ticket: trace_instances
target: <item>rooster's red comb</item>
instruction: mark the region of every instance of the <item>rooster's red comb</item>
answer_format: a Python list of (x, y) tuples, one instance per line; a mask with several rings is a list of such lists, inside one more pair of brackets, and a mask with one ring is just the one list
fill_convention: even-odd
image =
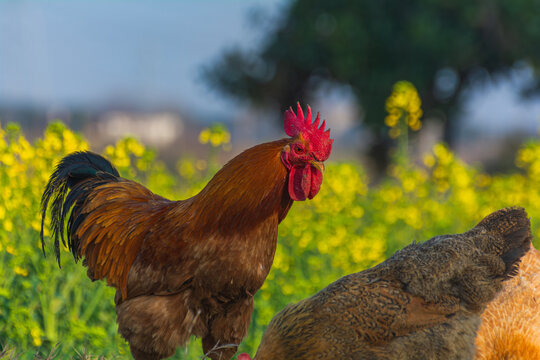
[(312, 150), (320, 161), (326, 160), (330, 155), (333, 139), (330, 139), (330, 129), (325, 130), (325, 121), (323, 121), (319, 128), (320, 117), (320, 113), (317, 113), (317, 117), (312, 124), (312, 115), (311, 108), (308, 106), (307, 116), (305, 118), (301, 107), (299, 103), (297, 103), (297, 114), (295, 114), (291, 106), (285, 113), (284, 126), (285, 131), (289, 136), (294, 137), (299, 134), (310, 143)]

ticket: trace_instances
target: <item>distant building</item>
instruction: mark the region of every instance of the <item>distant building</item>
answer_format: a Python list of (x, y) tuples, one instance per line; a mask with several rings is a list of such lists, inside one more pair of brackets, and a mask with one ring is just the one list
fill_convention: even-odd
[(113, 141), (126, 136), (133, 136), (139, 139), (144, 143), (156, 147), (164, 147), (173, 143), (182, 136), (184, 129), (184, 122), (178, 114), (170, 112), (142, 113), (137, 112), (115, 111), (109, 111), (100, 116), (97, 122), (97, 128), (98, 136), (105, 141)]

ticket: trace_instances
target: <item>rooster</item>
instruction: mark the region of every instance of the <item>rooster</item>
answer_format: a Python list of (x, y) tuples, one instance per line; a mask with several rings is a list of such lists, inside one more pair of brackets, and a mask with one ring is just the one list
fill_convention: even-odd
[[(288, 306), (272, 319), (262, 339), (254, 360), (364, 359), (472, 359), (475, 351), (475, 338), (482, 311), (501, 289), (504, 281), (517, 273), (519, 260), (529, 248), (531, 242), (530, 223), (524, 210), (519, 208), (507, 208), (489, 215), (474, 228), (463, 234), (439, 236), (420, 244), (411, 244), (382, 263), (370, 269), (343, 277), (309, 298)], [(241, 354), (237, 359), (250, 360), (249, 354)]]
[(185, 200), (171, 201), (153, 193), (138, 183), (122, 178), (109, 161), (92, 152), (79, 152), (64, 157), (51, 176), (42, 198), (42, 222), (41, 239), (44, 251), (43, 228), (48, 207), (51, 202), (51, 224), (56, 257), (60, 266), (60, 239), (71, 251), (76, 261), (83, 258), (90, 280), (106, 279), (107, 283), (117, 289), (115, 300), (119, 333), (129, 342), (131, 352), (136, 360), (160, 359), (172, 356), (178, 346), (185, 345), (192, 334), (202, 339), (203, 351), (212, 359), (230, 360), (247, 332), (253, 308), (253, 296), (262, 285), (270, 270), (276, 249), (278, 225), (286, 216), (293, 202), (311, 199), (318, 193), (323, 179), (324, 161), (329, 157), (333, 141), (318, 113), (313, 123), (310, 107), (305, 118), (299, 103), (296, 115), (291, 107), (285, 112), (284, 127), (288, 138), (258, 145), (243, 152), (228, 162), (196, 196)]

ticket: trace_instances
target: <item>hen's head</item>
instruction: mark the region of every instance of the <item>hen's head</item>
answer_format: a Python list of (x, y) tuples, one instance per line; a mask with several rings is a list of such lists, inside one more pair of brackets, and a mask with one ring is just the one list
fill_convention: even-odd
[(290, 108), (285, 113), (284, 127), (287, 134), (292, 137), (291, 141), (284, 147), (281, 153), (281, 159), (283, 163), (287, 168), (289, 172), (288, 192), (290, 196), (293, 200), (300, 201), (306, 200), (306, 198), (312, 199), (319, 191), (323, 176), (324, 167), (323, 163), (330, 155), (333, 139), (330, 139), (330, 130), (325, 130), (325, 122), (324, 120), (319, 128), (320, 116), (319, 112), (314, 122), (312, 122), (312, 114), (309, 105), (306, 118), (299, 103), (297, 105), (297, 114)]

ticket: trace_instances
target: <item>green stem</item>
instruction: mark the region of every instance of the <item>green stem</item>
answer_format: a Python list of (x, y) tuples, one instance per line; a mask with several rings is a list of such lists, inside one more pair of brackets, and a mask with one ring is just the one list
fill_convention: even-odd
[(400, 165), (404, 165), (408, 164), (409, 160), (408, 137), (408, 126), (405, 115), (402, 115), (399, 121), (400, 131), (400, 135), (398, 141), (398, 160), (400, 163)]

